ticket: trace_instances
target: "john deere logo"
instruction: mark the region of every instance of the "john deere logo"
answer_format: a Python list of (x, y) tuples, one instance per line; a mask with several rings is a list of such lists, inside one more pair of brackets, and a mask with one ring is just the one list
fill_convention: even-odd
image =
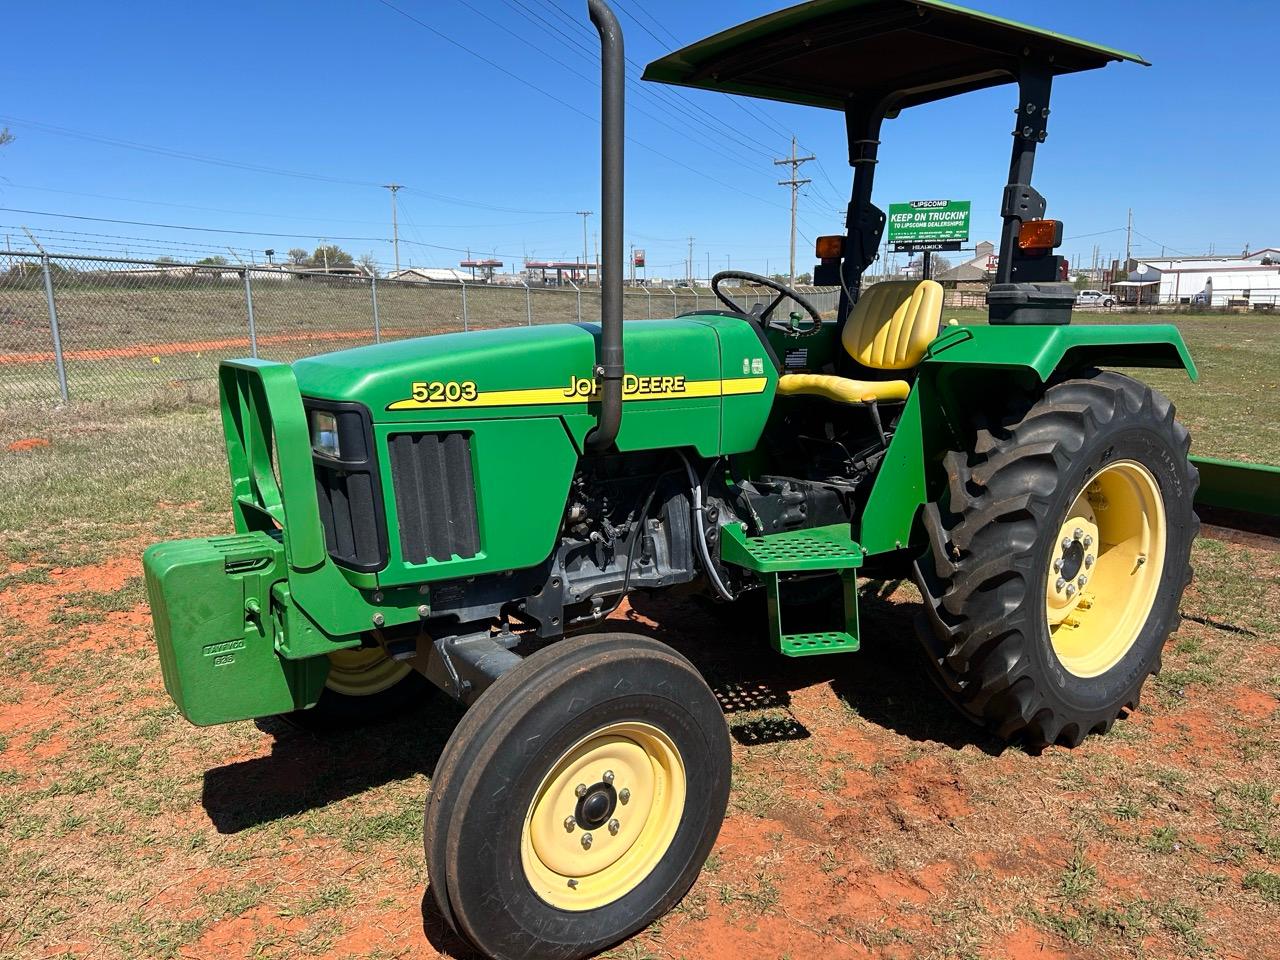
[[(686, 393), (686, 378), (682, 376), (640, 376), (626, 374), (623, 381), (623, 395), (630, 396), (679, 395)], [(562, 392), (565, 398), (579, 398), (594, 397), (599, 389), (596, 379), (571, 376), (568, 387)]]

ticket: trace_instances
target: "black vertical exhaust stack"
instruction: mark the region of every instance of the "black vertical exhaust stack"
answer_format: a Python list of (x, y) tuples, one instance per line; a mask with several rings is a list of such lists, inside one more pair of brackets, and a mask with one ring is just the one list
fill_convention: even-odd
[(614, 13), (604, 0), (588, 0), (589, 15), (599, 34), (601, 47), (602, 89), (602, 199), (601, 329), (594, 373), (600, 392), (599, 422), (587, 439), (587, 448), (594, 453), (606, 450), (614, 443), (621, 423), (623, 383), (623, 190), (625, 63), (622, 31)]

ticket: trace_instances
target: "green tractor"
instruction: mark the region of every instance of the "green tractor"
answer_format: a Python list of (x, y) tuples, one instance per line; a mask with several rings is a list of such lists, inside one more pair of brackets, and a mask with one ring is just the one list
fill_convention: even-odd
[[(610, 628), (606, 618), (631, 591), (675, 590), (760, 619), (778, 653), (793, 657), (850, 653), (860, 646), (858, 579), (912, 576), (924, 598), (919, 634), (924, 669), (960, 712), (1000, 736), (1030, 745), (1077, 744), (1133, 707), (1175, 627), (1197, 526), (1188, 434), (1163, 395), (1110, 366), (1196, 369), (1174, 326), (1070, 324), (1073, 294), (1055, 250), (1063, 232), (1031, 183), (1034, 154), (1046, 138), (1054, 78), (1139, 57), (932, 0), (814, 0), (717, 34), (649, 65), (646, 79), (842, 111), (854, 179), (844, 235), (821, 240), (816, 281), (842, 289), (836, 317), (824, 317), (799, 293), (762, 276), (722, 273), (712, 282), (725, 309), (623, 324), (623, 39), (604, 0), (588, 0), (603, 49), (602, 322), (450, 334), (359, 348), (284, 364), (249, 359), (222, 363), (219, 376), (236, 534), (153, 545), (144, 560), (165, 685), (184, 716), (201, 725), (282, 714), (342, 724), (422, 700), (429, 682), (468, 707), (437, 764), (425, 813), (425, 851), (434, 903), (461, 935), (490, 957), (581, 957), (620, 941), (675, 905), (694, 881), (717, 836), (730, 791), (730, 743), (718, 699), (687, 658), (651, 638)], [(871, 197), (882, 124), (902, 109), (1009, 82), (1019, 91), (989, 324), (944, 324), (942, 288), (934, 281), (863, 283), (886, 223)], [(729, 280), (771, 289), (768, 305), (734, 303)]]

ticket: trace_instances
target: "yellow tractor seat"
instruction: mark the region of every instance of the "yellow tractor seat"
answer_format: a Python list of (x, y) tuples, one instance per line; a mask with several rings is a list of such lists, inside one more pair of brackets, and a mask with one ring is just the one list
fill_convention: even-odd
[[(841, 340), (846, 353), (862, 368), (884, 371), (910, 370), (918, 365), (939, 329), (943, 298), (943, 289), (935, 280), (918, 281), (885, 281), (866, 287), (843, 329)], [(908, 380), (861, 380), (831, 375), (809, 374), (786, 374), (779, 379), (777, 393), (784, 396), (810, 395), (850, 404), (905, 400), (910, 392)]]

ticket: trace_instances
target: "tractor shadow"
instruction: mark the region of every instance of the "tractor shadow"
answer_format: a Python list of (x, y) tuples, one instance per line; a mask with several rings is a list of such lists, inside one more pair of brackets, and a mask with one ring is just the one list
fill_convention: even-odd
[[(825, 682), (848, 708), (867, 721), (916, 742), (940, 744), (955, 750), (972, 745), (995, 757), (1008, 747), (962, 716), (935, 687), (915, 634), (913, 620), (922, 610), (920, 602), (891, 597), (900, 585), (900, 581), (864, 581), (860, 588), (861, 649), (856, 653), (800, 658), (782, 657), (770, 648), (763, 612), (717, 610), (702, 602), (662, 595), (632, 595), (629, 623), (676, 648), (698, 667), (723, 705), (734, 739), (747, 746), (808, 738), (809, 732), (796, 719), (784, 716), (794, 691)], [(784, 613), (789, 629), (820, 629), (839, 613), (788, 608)], [(778, 713), (735, 721), (735, 714), (777, 708)], [(814, 615), (815, 623), (805, 623), (806, 614)]]
[(321, 733), (304, 729), (280, 717), (255, 721), (258, 728), (272, 738), (271, 754), (214, 768), (204, 773), (202, 805), (219, 834), (237, 833), (251, 827), (314, 810), (382, 785), (421, 774), (430, 775), (463, 709), (433, 690), (425, 696), (422, 704), (394, 720)]

